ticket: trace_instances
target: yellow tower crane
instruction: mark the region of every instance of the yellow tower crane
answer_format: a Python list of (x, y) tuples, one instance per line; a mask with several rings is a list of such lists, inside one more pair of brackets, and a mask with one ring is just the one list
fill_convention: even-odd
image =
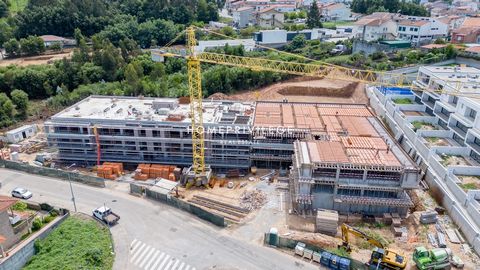
[[(449, 95), (475, 97), (480, 97), (480, 94), (472, 92), (468, 93), (464, 93), (464, 86), (467, 82), (458, 81), (445, 83), (449, 87), (426, 89), (420, 88), (412, 83), (408, 76), (401, 73), (356, 69), (339, 66), (317, 61), (299, 55), (278, 51), (278, 52), (301, 58), (310, 62), (306, 63), (287, 61), (274, 60), (262, 58), (248, 57), (207, 52), (202, 52), (196, 53), (195, 48), (197, 41), (195, 35), (196, 30), (201, 30), (230, 39), (232, 38), (210, 30), (199, 28), (195, 26), (190, 26), (171, 41), (160, 50), (152, 51), (152, 54), (164, 57), (172, 57), (183, 58), (187, 60), (188, 74), (188, 86), (190, 98), (190, 111), (191, 115), (193, 159), (192, 170), (195, 174), (197, 179), (205, 176), (205, 156), (203, 126), (203, 118), (202, 101), (203, 97), (201, 83), (201, 63), (219, 64), (223, 65), (246, 68), (257, 71), (269, 71), (304, 76), (361, 82), (371, 85), (378, 85), (402, 87), (407, 87), (413, 90), (420, 91), (428, 91), (440, 94), (444, 93)], [(186, 55), (176, 50), (172, 50), (168, 47), (181, 37), (184, 33), (186, 36)], [(271, 50), (272, 48), (262, 47)]]

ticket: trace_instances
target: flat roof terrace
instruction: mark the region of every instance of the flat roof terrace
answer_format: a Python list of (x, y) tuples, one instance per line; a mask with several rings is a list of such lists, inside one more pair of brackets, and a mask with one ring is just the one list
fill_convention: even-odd
[[(179, 122), (190, 123), (190, 104), (181, 104), (178, 99), (168, 98), (152, 98), (101, 96), (91, 96), (58, 113), (52, 117), (53, 120), (60, 119), (105, 120), (123, 120), (165, 122)], [(204, 110), (203, 115), (204, 124), (220, 124), (251, 125), (253, 120), (254, 107), (254, 103), (242, 102), (203, 100), (203, 106)]]

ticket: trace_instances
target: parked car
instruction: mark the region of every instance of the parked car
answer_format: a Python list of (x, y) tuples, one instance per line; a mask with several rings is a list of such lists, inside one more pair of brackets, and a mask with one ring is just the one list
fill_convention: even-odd
[(111, 211), (111, 209), (105, 206), (103, 206), (93, 210), (93, 217), (94, 217), (102, 221), (108, 225), (110, 226), (116, 224), (120, 218), (120, 216)]
[(33, 196), (32, 192), (31, 192), (24, 188), (15, 188), (11, 193), (12, 197), (14, 197), (24, 199), (29, 199)]

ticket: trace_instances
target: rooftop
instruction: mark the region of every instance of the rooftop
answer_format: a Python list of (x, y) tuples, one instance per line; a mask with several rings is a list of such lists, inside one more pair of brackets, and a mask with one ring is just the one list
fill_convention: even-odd
[(18, 200), (11, 197), (7, 196), (0, 195), (0, 212), (2, 212), (14, 205)]
[[(64, 110), (53, 116), (52, 119), (75, 119), (98, 120), (125, 120), (163, 122), (180, 122), (191, 123), (189, 115), (190, 111), (190, 106), (187, 102), (183, 104), (180, 99), (166, 98), (117, 97), (109, 96), (91, 96)], [(204, 111), (203, 116), (205, 124), (251, 124), (251, 117), (254, 107), (253, 103), (242, 102), (224, 101), (204, 100), (203, 105)]]
[(477, 92), (478, 84), (480, 84), (480, 70), (476, 68), (472, 67), (458, 66), (425, 66), (421, 68), (422, 72), (426, 73), (431, 76), (434, 80), (438, 80), (446, 82), (456, 86), (459, 82), (461, 85), (463, 92)]
[(393, 14), (385, 12), (376, 12), (369, 15), (365, 16), (361, 18), (356, 22), (353, 24), (358, 25), (378, 26), (384, 23), (393, 19)]

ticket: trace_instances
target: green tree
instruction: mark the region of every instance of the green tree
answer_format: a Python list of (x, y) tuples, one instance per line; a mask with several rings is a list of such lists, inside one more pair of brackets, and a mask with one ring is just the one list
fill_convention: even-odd
[(197, 20), (199, 21), (208, 23), (210, 19), (209, 8), (207, 3), (206, 0), (199, 0), (197, 6)]
[(143, 70), (139, 64), (138, 66), (138, 64), (134, 62), (127, 65), (125, 71), (125, 79), (131, 90), (131, 94), (135, 95), (136, 96), (140, 94), (141, 90), (141, 86), (140, 79), (143, 75)]
[(7, 17), (9, 13), (8, 7), (6, 3), (2, 1), (0, 1), (0, 18)]
[(5, 93), (0, 93), (0, 127), (5, 127), (10, 125), (13, 124), (14, 106), (12, 102)]
[(308, 12), (306, 23), (309, 28), (322, 28), (321, 17), (318, 6), (316, 0), (314, 0)]
[(302, 34), (297, 34), (293, 39), (291, 43), (290, 44), (289, 49), (292, 51), (294, 51), (298, 49), (304, 48), (306, 45), (306, 39), (304, 35)]
[(27, 115), (27, 113), (29, 102), (28, 94), (21, 90), (15, 89), (10, 93), (12, 102), (15, 106), (15, 108), (20, 116), (24, 119)]
[(13, 34), (12, 28), (6, 21), (0, 20), (0, 47), (3, 47), (3, 44), (7, 41), (12, 38)]
[(45, 50), (45, 46), (43, 41), (40, 37), (34, 36), (28, 36), (30, 37), (20, 39), (20, 48), (22, 53), (26, 55), (37, 55), (44, 52)]
[(63, 50), (63, 46), (62, 43), (58, 42), (57, 42), (53, 43), (53, 44), (49, 46), (49, 50), (50, 49), (56, 52), (59, 52)]
[(13, 57), (21, 55), (20, 44), (17, 39), (11, 39), (9, 40), (3, 44), (5, 50), (9, 57)]

